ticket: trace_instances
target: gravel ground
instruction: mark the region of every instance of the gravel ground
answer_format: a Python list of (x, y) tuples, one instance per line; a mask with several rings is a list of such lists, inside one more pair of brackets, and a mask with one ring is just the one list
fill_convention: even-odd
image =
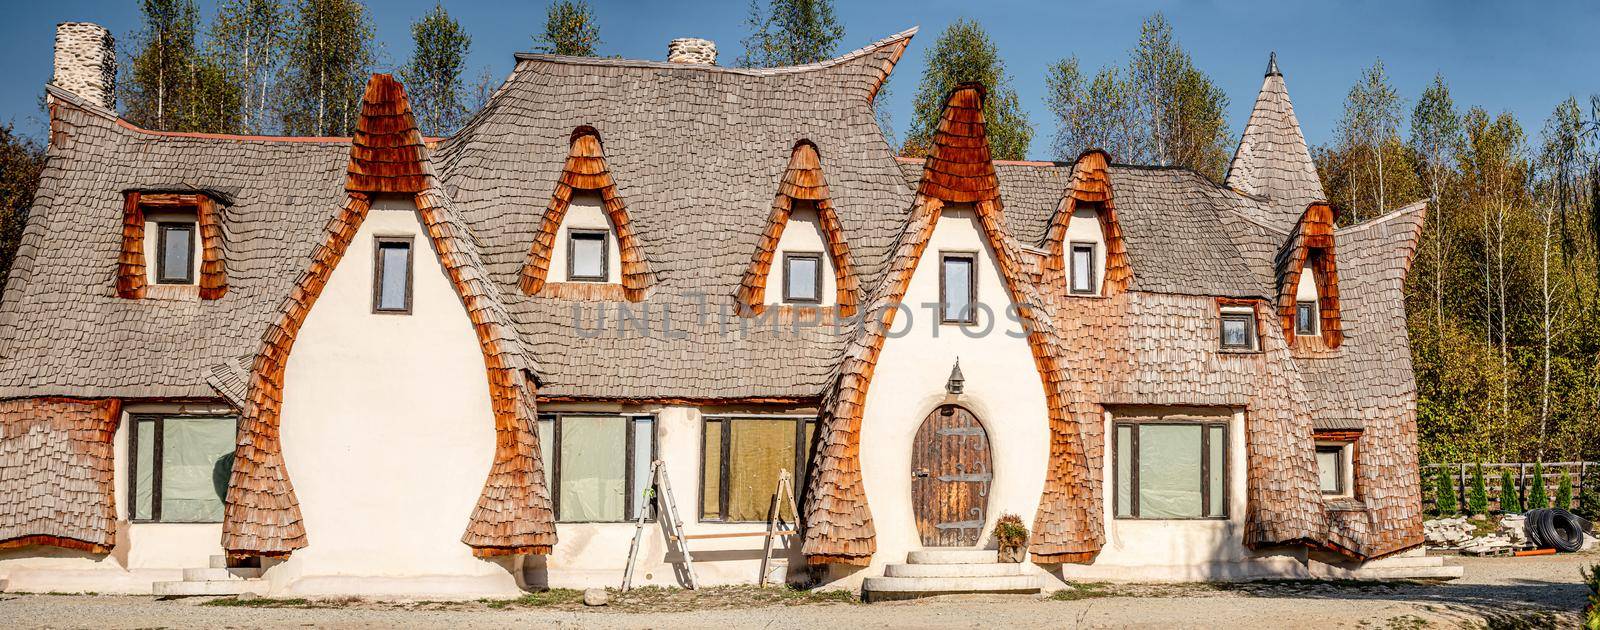
[(1600, 562), (1600, 552), (1528, 558), (1452, 558), (1467, 567), (1464, 579), (1442, 584), (1257, 583), (1224, 585), (1088, 585), (1074, 600), (1015, 596), (949, 596), (917, 601), (870, 604), (837, 603), (746, 607), (660, 613), (469, 603), (389, 603), (341, 601), (318, 603), (316, 608), (275, 608), (205, 605), (204, 599), (161, 600), (134, 596), (0, 595), (0, 628), (243, 628), (292, 626), (338, 628), (478, 628), (531, 625), (566, 628), (830, 628), (1121, 627), (1180, 628), (1226, 626), (1230, 629), (1268, 628), (1576, 627), (1587, 589), (1579, 581), (1579, 566)]

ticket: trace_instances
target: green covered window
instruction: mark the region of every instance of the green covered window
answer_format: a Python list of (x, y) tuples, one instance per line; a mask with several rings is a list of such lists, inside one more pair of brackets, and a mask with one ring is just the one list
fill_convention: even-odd
[(1227, 423), (1220, 421), (1166, 417), (1159, 419), (1118, 419), (1115, 425), (1114, 441), (1115, 513), (1117, 518), (1150, 519), (1180, 519), (1227, 518)]
[(547, 477), (551, 482), (555, 511), (560, 522), (617, 522), (636, 519), (641, 508), (647, 509), (641, 493), (650, 484), (650, 464), (655, 454), (654, 417), (604, 414), (561, 413), (541, 415), (539, 425), (540, 447)]
[(238, 419), (232, 416), (133, 415), (129, 440), (131, 517), (134, 522), (213, 523), (223, 521), (223, 507), (233, 463)]
[[(701, 500), (701, 521), (762, 522), (767, 520), (780, 472), (785, 469), (790, 471), (796, 493), (801, 487), (816, 429), (815, 417), (773, 416), (710, 416), (705, 419), (704, 430)], [(780, 506), (781, 514), (787, 519), (794, 518), (786, 506)]]

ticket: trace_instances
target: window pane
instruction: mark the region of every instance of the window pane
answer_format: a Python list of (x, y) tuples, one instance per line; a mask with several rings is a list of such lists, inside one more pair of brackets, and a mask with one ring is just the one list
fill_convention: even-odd
[(584, 521), (624, 521), (625, 463), (627, 424), (623, 418), (614, 416), (562, 416), (559, 450), (561, 461), (560, 498), (560, 520), (569, 522)]
[(1340, 466), (1342, 454), (1341, 449), (1318, 448), (1316, 452), (1320, 489), (1325, 493), (1338, 493), (1342, 491), (1341, 484)]
[(152, 518), (153, 500), (155, 430), (156, 422), (149, 420), (143, 420), (136, 423), (136, 434), (137, 452), (135, 456), (135, 466), (137, 473), (132, 519), (140, 520)]
[(541, 459), (547, 485), (553, 481), (555, 472), (554, 447), (554, 419), (550, 416), (540, 417), (537, 425)]
[(384, 242), (379, 244), (381, 257), (381, 277), (382, 283), (378, 308), (386, 310), (406, 310), (406, 291), (410, 269), (410, 244), (405, 242)]
[(780, 470), (793, 467), (795, 459), (795, 419), (738, 419), (732, 421), (729, 449), (729, 492), (728, 521), (763, 521), (767, 518)]
[(1093, 281), (1094, 262), (1093, 257), (1094, 249), (1091, 247), (1073, 246), (1072, 253), (1072, 291), (1077, 292), (1094, 292)]
[(722, 421), (717, 419), (705, 420), (704, 431), (701, 506), (701, 518), (708, 520), (720, 519), (720, 497), (722, 446)]
[(1116, 430), (1116, 516), (1123, 517), (1131, 515), (1132, 432), (1133, 427), (1129, 425), (1117, 425)]
[(1248, 348), (1250, 345), (1248, 320), (1234, 316), (1227, 316), (1222, 321), (1222, 345), (1231, 348)]
[(236, 433), (236, 421), (232, 418), (165, 418), (162, 423), (162, 454), (161, 520), (165, 522), (221, 522), (223, 515), (223, 505), (232, 466)]
[(185, 281), (192, 278), (191, 270), (193, 251), (191, 246), (192, 226), (179, 224), (180, 225), (162, 224), (161, 228), (164, 233), (164, 249), (161, 253), (162, 258), (161, 281)]
[(800, 458), (799, 469), (797, 473), (793, 475), (793, 481), (796, 493), (800, 491), (810, 466), (813, 453), (813, 445), (816, 437), (817, 425), (816, 419), (804, 421), (802, 441), (800, 445), (801, 450), (799, 454)]
[(1189, 518), (1201, 516), (1201, 424), (1184, 425), (1142, 425), (1139, 429), (1139, 513), (1141, 518)]
[(943, 294), (945, 300), (943, 318), (947, 320), (965, 320), (971, 303), (973, 259), (967, 258), (952, 258), (943, 259), (943, 279), (944, 283)]
[(595, 233), (573, 233), (570, 244), (572, 260), (572, 276), (576, 278), (603, 279), (606, 273), (605, 266), (605, 255), (606, 235)]
[(1315, 303), (1311, 302), (1299, 302), (1296, 306), (1296, 330), (1297, 334), (1315, 334), (1317, 321), (1315, 307)]
[(654, 418), (646, 416), (633, 418), (633, 455), (631, 475), (632, 481), (632, 510), (627, 517), (631, 520), (637, 519), (640, 510), (647, 507), (644, 498), (645, 491), (650, 485), (651, 479), (652, 448), (654, 432)]
[(817, 285), (819, 269), (819, 259), (810, 257), (785, 257), (786, 270), (787, 294), (792, 300), (815, 301), (819, 300), (817, 293)]
[(1221, 516), (1226, 514), (1225, 493), (1225, 478), (1226, 464), (1225, 459), (1226, 427), (1221, 425), (1209, 425), (1206, 429), (1208, 436), (1209, 477), (1207, 481), (1209, 485), (1209, 506), (1206, 512), (1206, 516)]

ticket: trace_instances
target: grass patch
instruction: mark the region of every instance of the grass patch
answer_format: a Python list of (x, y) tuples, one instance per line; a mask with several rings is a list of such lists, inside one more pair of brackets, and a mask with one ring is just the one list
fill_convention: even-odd
[(1115, 596), (1109, 584), (1101, 582), (1075, 582), (1069, 584), (1067, 588), (1061, 589), (1051, 594), (1049, 599), (1055, 601), (1074, 601)]
[[(724, 586), (692, 590), (654, 586), (644, 586), (623, 593), (615, 589), (607, 589), (609, 600), (606, 606), (592, 609), (614, 612), (666, 612), (822, 604), (852, 604), (860, 602), (852, 592), (841, 590), (811, 590), (788, 587)], [(570, 610), (591, 609), (582, 603), (582, 591), (574, 589), (553, 589), (529, 593), (517, 599), (503, 600), (480, 600), (486, 607), (496, 610), (527, 608)]]
[(343, 608), (363, 602), (360, 598), (314, 599), (294, 598), (223, 597), (202, 602), (201, 606), (222, 607), (277, 608), (320, 609), (333, 608)]
[(549, 590), (530, 592), (517, 599), (503, 600), (493, 600), (489, 599), (479, 600), (489, 608), (495, 610), (517, 607), (562, 607), (574, 605), (582, 606), (582, 591), (574, 589), (547, 589)]

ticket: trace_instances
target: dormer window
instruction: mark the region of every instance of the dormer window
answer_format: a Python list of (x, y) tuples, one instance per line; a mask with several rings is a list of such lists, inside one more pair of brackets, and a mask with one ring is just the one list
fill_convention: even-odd
[(1308, 301), (1296, 301), (1295, 314), (1295, 335), (1300, 336), (1314, 336), (1318, 334), (1318, 324), (1317, 301)]
[(1070, 262), (1071, 292), (1075, 294), (1096, 294), (1096, 283), (1097, 245), (1092, 242), (1072, 242), (1070, 249), (1071, 253)]
[(195, 283), (195, 238), (196, 226), (194, 221), (163, 221), (157, 223), (157, 243), (154, 257), (157, 262), (155, 279), (158, 284), (177, 284), (186, 285)]
[(822, 254), (818, 252), (785, 252), (783, 256), (783, 269), (784, 303), (812, 304), (820, 303), (822, 298)]
[(214, 300), (222, 298), (227, 292), (226, 267), (223, 257), (224, 240), (218, 201), (206, 193), (174, 193), (131, 190), (124, 193), (121, 248), (117, 255), (116, 296), (126, 299)]
[(1256, 316), (1251, 306), (1225, 306), (1221, 308), (1220, 323), (1220, 348), (1226, 351), (1249, 352), (1257, 350)]
[(568, 281), (605, 282), (609, 281), (608, 248), (608, 232), (603, 230), (573, 229), (568, 231)]

